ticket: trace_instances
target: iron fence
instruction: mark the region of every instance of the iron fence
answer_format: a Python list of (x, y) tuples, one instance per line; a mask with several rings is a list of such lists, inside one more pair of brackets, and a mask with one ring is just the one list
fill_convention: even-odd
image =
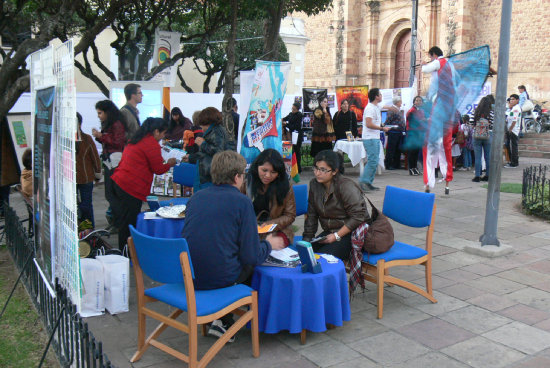
[(522, 206), (526, 213), (546, 219), (550, 219), (550, 179), (547, 174), (550, 174), (550, 166), (543, 166), (542, 164), (538, 166), (533, 166), (524, 169), (523, 174), (522, 199)]
[(72, 303), (65, 290), (56, 282), (55, 289), (55, 297), (52, 296), (45, 282), (33, 264), (34, 252), (34, 244), (23, 224), (13, 209), (4, 203), (5, 215), (5, 228), (6, 242), (14, 262), (21, 274), (21, 278), (38, 312), (42, 319), (50, 338), (44, 352), (44, 358), (49, 346), (53, 348), (62, 367), (93, 368), (108, 368), (113, 366), (103, 352), (101, 342), (95, 339), (88, 326), (76, 311), (76, 306)]

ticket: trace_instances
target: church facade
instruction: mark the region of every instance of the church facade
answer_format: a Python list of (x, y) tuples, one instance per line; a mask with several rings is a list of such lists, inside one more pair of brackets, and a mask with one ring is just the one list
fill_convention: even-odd
[[(371, 87), (388, 88), (405, 87), (409, 85), (411, 38), (412, 0), (334, 0), (332, 9), (313, 17), (302, 17), (299, 13), (292, 16), (304, 19), (306, 36), (311, 40), (306, 44), (303, 86), (308, 87), (321, 87), (333, 90), (336, 86), (365, 84)], [(492, 67), (498, 70), (498, 50), (502, 0), (419, 0), (418, 9), (416, 54), (417, 64), (428, 60), (427, 50), (432, 46), (439, 46), (446, 56), (486, 44), (490, 46)], [(508, 82), (507, 94), (517, 93), (517, 86), (523, 83), (534, 100), (550, 100), (550, 44), (546, 39), (550, 29), (550, 17), (544, 14), (550, 7), (550, 0), (515, 0), (513, 4), (512, 14)], [(417, 66), (419, 94), (425, 94), (429, 83), (429, 76), (422, 76)], [(496, 89), (496, 76), (489, 79), (494, 93)]]

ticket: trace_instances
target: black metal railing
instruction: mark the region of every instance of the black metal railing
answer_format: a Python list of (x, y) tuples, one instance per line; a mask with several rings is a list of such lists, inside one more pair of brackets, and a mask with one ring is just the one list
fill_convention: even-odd
[(550, 219), (550, 178), (548, 177), (550, 173), (550, 166), (538, 165), (540, 166), (532, 166), (524, 169), (523, 174), (522, 199), (522, 207), (526, 213), (546, 219)]
[(94, 338), (87, 325), (76, 311), (76, 307), (71, 301), (65, 289), (56, 282), (55, 291), (56, 296), (52, 297), (48, 288), (32, 261), (34, 257), (34, 245), (22, 223), (14, 210), (4, 203), (5, 215), (5, 228), (6, 242), (14, 262), (21, 274), (21, 280), (25, 286), (45, 326), (50, 339), (44, 353), (43, 359), (50, 345), (54, 350), (62, 367), (103, 368), (113, 367), (102, 350), (102, 343)]

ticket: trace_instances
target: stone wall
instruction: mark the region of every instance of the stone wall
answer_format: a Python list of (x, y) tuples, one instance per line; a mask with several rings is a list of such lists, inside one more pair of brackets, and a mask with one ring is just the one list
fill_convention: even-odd
[[(387, 88), (393, 87), (395, 48), (400, 35), (410, 28), (411, 0), (366, 1), (362, 0), (334, 0), (332, 10), (313, 17), (305, 18), (306, 35), (311, 39), (306, 46), (304, 85), (332, 88), (337, 85), (348, 84), (367, 84)], [(421, 60), (427, 60), (427, 51), (434, 41), (446, 54), (450, 51), (459, 52), (488, 43), (492, 54), (492, 65), (496, 69), (498, 65), (498, 47), (500, 31), (501, 0), (419, 0), (418, 38), (421, 51)], [(550, 0), (514, 0), (513, 5), (508, 83), (508, 94), (516, 93), (518, 84), (524, 84), (533, 99), (550, 100), (550, 43), (547, 39), (550, 28)], [(338, 26), (342, 21), (344, 25), (343, 38), (342, 63), (341, 68), (336, 67)], [(372, 15), (373, 3), (378, 11), (374, 27)], [(338, 16), (343, 3), (343, 22)], [(424, 78), (421, 89), (425, 90), (428, 81)], [(332, 35), (328, 31), (331, 24), (335, 30)], [(496, 77), (492, 84), (496, 90)]]

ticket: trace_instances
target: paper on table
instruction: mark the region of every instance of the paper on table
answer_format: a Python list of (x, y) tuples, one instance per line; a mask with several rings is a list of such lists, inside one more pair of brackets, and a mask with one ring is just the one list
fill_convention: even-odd
[(299, 259), (299, 255), (298, 252), (294, 251), (295, 250), (289, 248), (285, 248), (281, 250), (272, 250), (270, 254), (270, 256), (271, 256), (277, 259), (285, 262), (289, 262), (294, 261)]
[(162, 217), (157, 216), (156, 212), (145, 212), (144, 215), (144, 219), (146, 220), (151, 219), (155, 219), (160, 218)]
[(260, 234), (267, 233), (271, 232), (276, 228), (277, 224), (265, 224), (267, 225), (259, 226), (258, 227), (258, 233)]

